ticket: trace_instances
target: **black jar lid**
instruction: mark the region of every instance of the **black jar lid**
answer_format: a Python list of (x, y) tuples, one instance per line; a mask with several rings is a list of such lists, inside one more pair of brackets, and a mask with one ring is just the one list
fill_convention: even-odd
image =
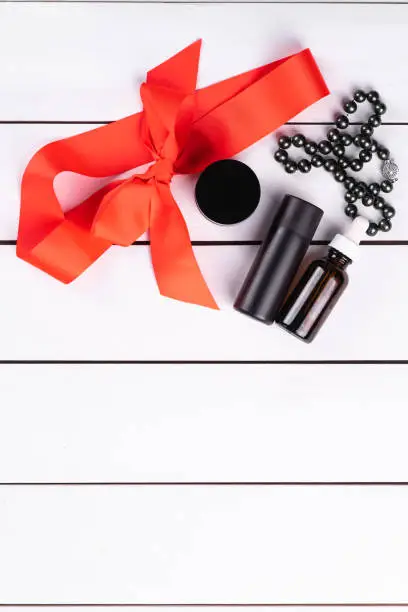
[(204, 170), (198, 179), (195, 190), (195, 194), (197, 205), (204, 216), (215, 223), (229, 225), (238, 223), (248, 218), (256, 209), (260, 199), (261, 190), (258, 178), (251, 168), (242, 162), (232, 159), (225, 159), (213, 163)]

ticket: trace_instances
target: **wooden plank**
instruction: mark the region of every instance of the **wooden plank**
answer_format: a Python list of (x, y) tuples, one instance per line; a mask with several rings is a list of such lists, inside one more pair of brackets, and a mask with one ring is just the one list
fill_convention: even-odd
[(305, 46), (311, 47), (335, 96), (318, 104), (301, 116), (306, 120), (327, 120), (339, 106), (339, 96), (345, 96), (353, 86), (376, 86), (390, 106), (389, 121), (407, 121), (406, 101), (408, 92), (407, 80), (401, 76), (401, 67), (407, 58), (406, 32), (408, 21), (408, 7), (404, 4), (276, 4), (176, 4), (110, 3), (97, 5), (82, 3), (0, 3), (0, 55), (3, 59), (0, 117), (4, 120), (110, 120), (133, 112), (139, 107), (137, 91), (146, 71), (198, 37), (203, 37), (204, 43), (200, 72), (200, 85), (205, 85), (300, 49)]
[[(232, 311), (231, 306), (255, 255), (257, 247), (196, 247), (197, 256), (205, 277), (221, 308), (220, 312), (170, 300), (159, 295), (151, 268), (148, 246), (114, 248), (107, 253), (73, 284), (66, 286), (15, 257), (13, 246), (0, 249), (0, 281), (2, 289), (2, 315), (7, 324), (3, 330), (0, 354), (2, 360), (16, 359), (158, 360), (407, 360), (407, 329), (404, 325), (408, 287), (400, 275), (407, 262), (406, 247), (374, 246), (364, 248), (361, 260), (350, 268), (350, 285), (316, 341), (310, 345), (304, 344), (277, 327), (270, 328)], [(310, 251), (310, 257), (317, 256), (320, 250)]]
[(233, 366), (229, 365), (183, 366), (2, 366), (0, 370), (0, 482), (349, 482), (408, 481), (406, 438), (408, 419), (406, 408), (406, 386), (407, 366)]
[[(172, 185), (173, 192), (187, 222), (192, 240), (228, 241), (241, 240), (261, 240), (283, 194), (289, 192), (300, 196), (320, 206), (326, 213), (316, 235), (316, 239), (331, 239), (335, 232), (343, 228), (346, 221), (344, 214), (344, 188), (338, 184), (322, 169), (316, 169), (308, 175), (287, 175), (282, 167), (274, 161), (273, 154), (276, 149), (276, 136), (271, 136), (243, 152), (239, 158), (253, 168), (259, 178), (262, 189), (262, 198), (257, 210), (247, 221), (233, 226), (223, 226), (212, 223), (203, 217), (196, 206), (194, 192), (197, 176), (175, 176)], [(19, 182), (25, 166), (36, 150), (48, 142), (90, 129), (91, 125), (0, 125), (0, 187), (4, 204), (0, 209), (0, 240), (14, 240), (17, 235), (20, 193)], [(69, 208), (78, 203), (104, 182), (99, 179), (91, 179), (63, 172), (54, 183), (63, 208)], [(408, 186), (406, 173), (401, 172), (401, 177), (392, 193), (385, 198), (397, 209), (392, 233), (376, 235), (376, 239), (408, 240), (408, 211), (404, 201)], [(378, 130), (378, 140), (390, 149), (401, 168), (408, 167), (408, 151), (406, 145), (408, 126), (393, 126), (385, 125)], [(294, 134), (299, 128), (307, 137), (319, 140), (323, 138), (328, 128), (324, 126), (287, 126), (285, 132)], [(368, 170), (358, 174), (359, 179), (370, 182), (381, 179), (380, 160), (369, 163)], [(361, 212), (376, 221), (380, 218), (377, 212), (363, 207), (360, 202)], [(293, 152), (293, 156), (300, 159), (300, 154)], [(348, 154), (355, 155), (354, 146)], [(360, 130), (356, 125), (354, 132)]]
[(251, 603), (347, 603), (408, 602), (406, 571), (408, 488), (308, 487), (253, 487), (249, 495), (246, 487), (88, 487), (42, 488), (1, 488), (0, 555), (2, 603)]

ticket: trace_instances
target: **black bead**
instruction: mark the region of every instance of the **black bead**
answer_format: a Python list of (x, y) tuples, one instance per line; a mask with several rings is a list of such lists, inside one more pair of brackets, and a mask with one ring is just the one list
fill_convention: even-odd
[(353, 138), (353, 142), (356, 147), (360, 147), (361, 145), (361, 140), (362, 136), (359, 134)]
[(357, 198), (352, 191), (346, 191), (344, 197), (345, 201), (349, 204), (354, 204), (352, 203), (356, 202)]
[(311, 164), (309, 160), (305, 159), (303, 159), (298, 162), (298, 168), (302, 173), (306, 173), (310, 172), (311, 168)]
[(350, 160), (346, 157), (344, 156), (340, 156), (337, 161), (338, 167), (344, 170), (350, 165)]
[(345, 149), (343, 145), (341, 144), (335, 144), (332, 150), (334, 155), (335, 155), (338, 157), (343, 156), (345, 152)]
[(314, 154), (311, 160), (312, 165), (317, 168), (322, 166), (324, 162), (323, 157), (319, 154)]
[(374, 103), (378, 102), (380, 97), (378, 92), (374, 90), (371, 90), (367, 95), (367, 99), (370, 103)]
[(329, 141), (325, 140), (324, 140), (320, 142), (318, 146), (319, 150), (322, 154), (326, 155), (330, 153), (332, 149), (332, 146)]
[(290, 137), (288, 136), (283, 136), (279, 138), (278, 143), (279, 147), (283, 149), (288, 149), (291, 145), (292, 141)]
[(353, 100), (349, 100), (344, 102), (343, 107), (344, 111), (348, 114), (352, 114), (356, 112), (357, 108), (357, 105), (355, 101)]
[(381, 184), (381, 191), (383, 191), (385, 193), (390, 193), (393, 189), (393, 184), (388, 180), (384, 180)]
[(274, 156), (275, 160), (282, 163), (286, 161), (288, 157), (288, 154), (286, 150), (282, 149), (278, 149), (275, 153)]
[(392, 226), (392, 225), (389, 219), (385, 219), (383, 218), (378, 224), (379, 229), (384, 232), (389, 232)]
[(362, 202), (364, 206), (368, 207), (373, 205), (375, 200), (375, 197), (369, 194), (365, 194), (362, 198)]
[(356, 184), (364, 191), (362, 192), (366, 193), (368, 191), (368, 187), (366, 183), (363, 181), (361, 181)]
[(372, 136), (374, 130), (372, 126), (368, 124), (363, 124), (360, 129), (361, 134), (364, 136), (368, 136), (368, 137)]
[(351, 190), (355, 185), (356, 184), (356, 180), (352, 177), (348, 176), (347, 177), (345, 180), (344, 184), (347, 190)]
[(342, 133), (340, 136), (339, 142), (344, 146), (346, 147), (351, 145), (353, 143), (353, 139), (351, 135), (347, 133)]
[(371, 141), (368, 137), (362, 136), (360, 139), (360, 147), (363, 149), (371, 150)]
[(377, 151), (378, 147), (379, 146), (377, 141), (373, 139), (371, 141), (370, 151), (373, 153)]
[(300, 148), (304, 146), (306, 142), (306, 138), (301, 134), (297, 134), (292, 137), (292, 143), (295, 147)]
[(374, 110), (377, 115), (382, 115), (386, 112), (387, 108), (385, 104), (381, 102), (379, 102), (374, 105)]
[(371, 237), (376, 235), (378, 233), (378, 229), (379, 229), (377, 224), (373, 222), (372, 221), (369, 225), (369, 226), (366, 231), (366, 234)]
[(352, 192), (358, 200), (359, 199), (363, 197), (365, 193), (365, 189), (359, 184), (358, 184), (353, 187)]
[(374, 183), (369, 184), (368, 189), (368, 190), (372, 195), (377, 196), (380, 192), (380, 186), (379, 184), (374, 182)]
[(324, 161), (324, 168), (329, 172), (334, 172), (334, 171), (336, 168), (336, 163), (334, 159), (330, 158), (329, 158)]
[(356, 172), (357, 172), (361, 170), (363, 166), (363, 163), (358, 159), (353, 159), (350, 164), (350, 169)]
[(380, 159), (384, 161), (385, 160), (389, 159), (390, 155), (390, 153), (388, 149), (384, 147), (381, 147), (377, 148), (377, 154), (379, 158)]
[(344, 182), (346, 177), (346, 174), (344, 170), (337, 168), (334, 172), (333, 176), (337, 182)]
[(341, 115), (337, 117), (335, 123), (337, 128), (342, 129), (346, 129), (349, 125), (349, 120), (346, 115)]
[(308, 141), (304, 146), (304, 148), (305, 152), (309, 155), (314, 155), (317, 151), (318, 150), (317, 145), (316, 143), (312, 141)]
[(374, 114), (370, 116), (368, 120), (368, 124), (375, 128), (379, 127), (381, 125), (382, 121), (381, 117), (378, 115)]
[(383, 197), (381, 196), (377, 196), (375, 199), (374, 204), (374, 208), (377, 210), (383, 210), (383, 209), (385, 205), (385, 201)]
[(349, 203), (345, 208), (345, 214), (349, 217), (353, 219), (357, 216), (358, 210), (356, 205), (352, 203)]
[(339, 129), (333, 128), (327, 132), (327, 138), (330, 142), (334, 143), (339, 141), (340, 135)]
[(383, 208), (382, 211), (383, 217), (387, 219), (390, 219), (394, 217), (396, 212), (394, 208), (390, 205), (386, 204)]
[(372, 159), (372, 155), (371, 151), (367, 150), (361, 150), (359, 153), (359, 158), (363, 163), (367, 163), (371, 161)]
[(287, 160), (284, 165), (285, 169), (286, 172), (290, 174), (295, 173), (297, 169), (297, 163), (291, 160)]
[(361, 103), (365, 101), (366, 99), (366, 94), (361, 90), (356, 90), (354, 93), (354, 100), (359, 103)]

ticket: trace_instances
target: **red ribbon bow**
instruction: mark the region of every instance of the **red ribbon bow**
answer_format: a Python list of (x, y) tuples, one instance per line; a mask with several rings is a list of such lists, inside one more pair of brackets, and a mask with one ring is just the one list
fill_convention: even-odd
[[(329, 92), (310, 51), (304, 51), (199, 90), (196, 86), (201, 41), (197, 41), (148, 73), (146, 82), (140, 87), (144, 111), (94, 130), (48, 144), (33, 156), (23, 175), (20, 219), (16, 255), (66, 283), (73, 281), (112, 245), (129, 245), (149, 229), (153, 268), (161, 294), (184, 301), (217, 308), (196, 261), (185, 222), (170, 190), (170, 183), (174, 173), (197, 173), (213, 161), (233, 156), (274, 130)], [(54, 179), (63, 170), (93, 177), (104, 177), (117, 175), (153, 161), (147, 172), (108, 184), (69, 212), (64, 213), (54, 192)]]

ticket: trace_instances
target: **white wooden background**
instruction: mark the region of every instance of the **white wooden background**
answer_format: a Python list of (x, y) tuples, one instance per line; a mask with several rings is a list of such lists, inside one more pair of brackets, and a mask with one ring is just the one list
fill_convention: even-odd
[[(0, 2), (0, 267), (0, 607), (38, 607), (133, 607), (220, 608), (307, 605), (311, 607), (408, 606), (408, 375), (408, 210), (407, 206), (408, 122), (408, 3), (273, 3), (91, 2)], [(401, 168), (401, 178), (391, 199), (398, 211), (393, 232), (363, 244), (361, 261), (350, 269), (351, 285), (316, 341), (308, 347), (274, 327), (267, 328), (235, 313), (230, 307), (254, 256), (272, 206), (286, 190), (312, 200), (326, 211), (311, 254), (344, 225), (340, 188), (321, 171), (305, 177), (287, 177), (272, 159), (276, 137), (270, 136), (241, 154), (260, 176), (263, 192), (261, 206), (249, 221), (234, 228), (217, 227), (204, 220), (193, 205), (194, 177), (176, 177), (172, 188), (187, 221), (200, 265), (223, 311), (213, 312), (161, 298), (154, 283), (145, 236), (138, 246), (111, 249), (75, 283), (67, 287), (15, 258), (20, 176), (31, 154), (41, 145), (139, 110), (138, 87), (146, 71), (200, 36), (204, 39), (200, 70), (202, 86), (310, 45), (334, 94), (295, 119), (304, 133), (321, 138), (339, 106), (340, 97), (357, 86), (378, 88), (390, 109), (378, 137), (391, 149)], [(61, 175), (56, 185), (64, 207), (73, 203), (66, 183), (75, 179), (75, 198), (95, 188), (95, 181)]]

